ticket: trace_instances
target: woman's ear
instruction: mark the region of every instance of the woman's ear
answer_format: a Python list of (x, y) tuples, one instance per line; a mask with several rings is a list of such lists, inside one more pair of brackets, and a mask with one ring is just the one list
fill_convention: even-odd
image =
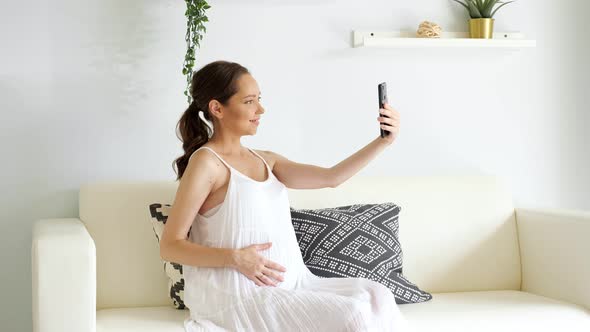
[(218, 101), (213, 99), (209, 103), (209, 108), (210, 112), (209, 112), (211, 115), (216, 117), (220, 119), (223, 117), (223, 113), (222, 112), (223, 106)]

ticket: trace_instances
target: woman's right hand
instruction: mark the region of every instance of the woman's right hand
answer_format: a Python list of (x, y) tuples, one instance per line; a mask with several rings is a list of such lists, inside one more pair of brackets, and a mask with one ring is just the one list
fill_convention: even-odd
[(270, 242), (260, 244), (253, 244), (243, 248), (239, 249), (234, 252), (234, 267), (241, 273), (254, 282), (259, 286), (267, 285), (272, 286), (277, 286), (275, 280), (284, 281), (284, 277), (277, 272), (285, 272), (286, 268), (277, 263), (267, 259), (258, 253), (258, 251), (268, 249), (273, 244)]

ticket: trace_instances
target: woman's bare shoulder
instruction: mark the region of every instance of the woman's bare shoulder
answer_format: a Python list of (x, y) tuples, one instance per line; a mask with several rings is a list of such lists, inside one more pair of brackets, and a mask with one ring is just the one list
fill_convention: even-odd
[(220, 171), (219, 163), (216, 156), (212, 153), (206, 149), (202, 149), (193, 152), (186, 167), (186, 171), (191, 173), (202, 174), (204, 173), (208, 175), (213, 179), (217, 181), (220, 176)]

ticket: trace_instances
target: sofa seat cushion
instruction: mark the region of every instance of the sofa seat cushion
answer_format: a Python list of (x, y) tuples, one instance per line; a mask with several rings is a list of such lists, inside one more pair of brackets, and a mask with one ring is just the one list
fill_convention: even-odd
[(432, 293), (433, 299), (429, 301), (416, 304), (401, 305), (400, 310), (408, 320), (414, 332), (425, 332), (434, 331), (438, 332), (487, 331), (520, 331), (553, 331), (590, 331), (590, 312), (584, 308), (576, 305), (521, 291), (509, 290), (503, 291), (481, 291), (446, 293)]
[(97, 332), (184, 332), (184, 319), (189, 317), (189, 310), (180, 310), (168, 305), (168, 306), (105, 309), (97, 310), (96, 321), (97, 319)]
[[(508, 290), (506, 291), (481, 291), (450, 293), (432, 293), (433, 297), (431, 301), (413, 304), (400, 305), (400, 309), (408, 320), (413, 332), (478, 331), (519, 331), (552, 331), (585, 332), (590, 331), (590, 312), (579, 306), (524, 292)], [(110, 309), (97, 310), (97, 332), (184, 332), (184, 319), (189, 316), (189, 310), (179, 310), (171, 306)]]

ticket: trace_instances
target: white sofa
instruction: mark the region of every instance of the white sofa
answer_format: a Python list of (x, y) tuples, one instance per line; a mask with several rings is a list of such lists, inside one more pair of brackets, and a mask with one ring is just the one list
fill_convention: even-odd
[[(495, 176), (374, 177), (357, 175), (338, 187), (314, 190), (289, 190), (291, 205), (296, 208), (311, 208), (391, 201), (401, 206), (399, 235), (403, 250), (403, 274), (434, 297), (428, 302), (399, 305), (415, 331), (590, 331), (590, 211), (515, 209), (507, 182)], [(33, 331), (52, 332), (184, 331), (182, 323), (189, 311), (173, 309), (168, 295), (167, 280), (149, 217), (148, 205), (154, 202), (173, 203), (177, 181), (117, 182), (85, 184), (79, 191), (79, 218), (44, 219), (36, 221), (33, 228), (32, 255)]]

